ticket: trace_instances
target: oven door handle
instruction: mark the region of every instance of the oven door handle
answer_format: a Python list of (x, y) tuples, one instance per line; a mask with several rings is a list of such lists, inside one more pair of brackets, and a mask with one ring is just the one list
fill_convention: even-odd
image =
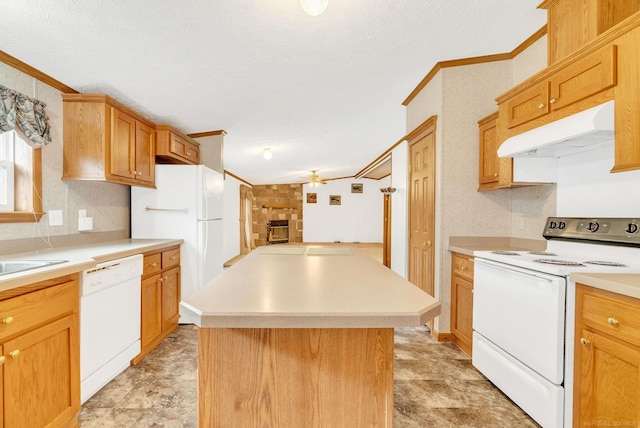
[(555, 276), (537, 272), (526, 269), (520, 268), (515, 266), (480, 258), (475, 258), (473, 263), (481, 263), (495, 267), (500, 269), (504, 269), (514, 273), (529, 277), (534, 277), (545, 281), (551, 283), (558, 280), (561, 276)]

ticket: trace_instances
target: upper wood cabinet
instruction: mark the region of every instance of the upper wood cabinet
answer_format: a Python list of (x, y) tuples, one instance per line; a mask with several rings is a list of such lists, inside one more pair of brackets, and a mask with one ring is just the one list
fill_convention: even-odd
[[(512, 128), (544, 116), (552, 112), (562, 109), (614, 86), (617, 78), (616, 67), (616, 45), (611, 45), (567, 65), (542, 81), (531, 85), (516, 93), (500, 104), (501, 113), (505, 112), (506, 128)], [(571, 113), (581, 110), (578, 105)]]
[(499, 159), (497, 153), (497, 137), (496, 132), (498, 112), (496, 112), (478, 121), (479, 129), (479, 186), (478, 190), (485, 190), (496, 187), (499, 183), (500, 167), (500, 162), (507, 162), (511, 167), (512, 159)]
[[(555, 165), (551, 159), (499, 158), (497, 151), (498, 147), (497, 126), (499, 113), (496, 112), (478, 121), (479, 129), (479, 182), (478, 191), (485, 191), (495, 189), (512, 188), (546, 184), (556, 181), (553, 171)], [(535, 175), (519, 173), (521, 169), (537, 171)], [(532, 167), (531, 161), (536, 162), (535, 168)]]
[(548, 52), (548, 64), (550, 65), (566, 57), (592, 42), (600, 35), (640, 10), (640, 0), (626, 0), (622, 1), (610, 0), (546, 0), (539, 7), (547, 10), (548, 19), (547, 28)]
[(158, 163), (196, 164), (200, 164), (200, 144), (168, 125), (156, 125), (156, 159)]
[(64, 113), (63, 132), (63, 179), (92, 180), (99, 180), (122, 184), (149, 187), (155, 187), (155, 125), (151, 122), (106, 95), (63, 94)]
[(572, 54), (560, 60), (498, 97), (499, 113), (497, 128), (498, 145), (510, 137), (569, 116), (614, 99), (614, 122), (615, 130), (614, 161), (611, 172), (616, 172), (640, 169), (640, 66), (640, 13), (635, 13)]

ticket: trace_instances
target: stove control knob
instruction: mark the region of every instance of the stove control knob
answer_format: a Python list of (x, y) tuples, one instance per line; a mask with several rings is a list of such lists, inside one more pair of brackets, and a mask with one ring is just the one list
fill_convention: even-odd
[(563, 230), (566, 228), (566, 223), (564, 221), (560, 221), (558, 224), (558, 229)]
[(556, 221), (550, 221), (549, 226), (550, 229), (556, 229), (557, 227), (557, 225)]
[(587, 230), (591, 232), (593, 232), (592, 233), (597, 231), (599, 229), (599, 225), (596, 221), (592, 221), (588, 223)]
[(625, 232), (629, 234), (633, 234), (637, 233), (639, 229), (638, 224), (634, 223), (629, 223), (626, 228), (625, 231)]

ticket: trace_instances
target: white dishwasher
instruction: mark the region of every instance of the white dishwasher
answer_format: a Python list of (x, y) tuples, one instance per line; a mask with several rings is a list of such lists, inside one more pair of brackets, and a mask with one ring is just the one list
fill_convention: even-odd
[(98, 264), (95, 268), (84, 271), (81, 278), (80, 317), (80, 361), (81, 383), (81, 402), (83, 403), (130, 365), (130, 361), (140, 352), (141, 284), (141, 277), (143, 269), (143, 257), (141, 254)]

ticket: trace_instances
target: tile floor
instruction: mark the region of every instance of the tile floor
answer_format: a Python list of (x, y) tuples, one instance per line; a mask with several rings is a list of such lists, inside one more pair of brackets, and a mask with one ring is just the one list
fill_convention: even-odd
[[(436, 342), (423, 327), (395, 329), (394, 396), (394, 428), (461, 427), (538, 427), (533, 421), (472, 367), (470, 359), (453, 344)], [(196, 326), (183, 325), (140, 363), (127, 369), (84, 404), (78, 420), (82, 428), (141, 427), (197, 427), (196, 358), (197, 347)]]

